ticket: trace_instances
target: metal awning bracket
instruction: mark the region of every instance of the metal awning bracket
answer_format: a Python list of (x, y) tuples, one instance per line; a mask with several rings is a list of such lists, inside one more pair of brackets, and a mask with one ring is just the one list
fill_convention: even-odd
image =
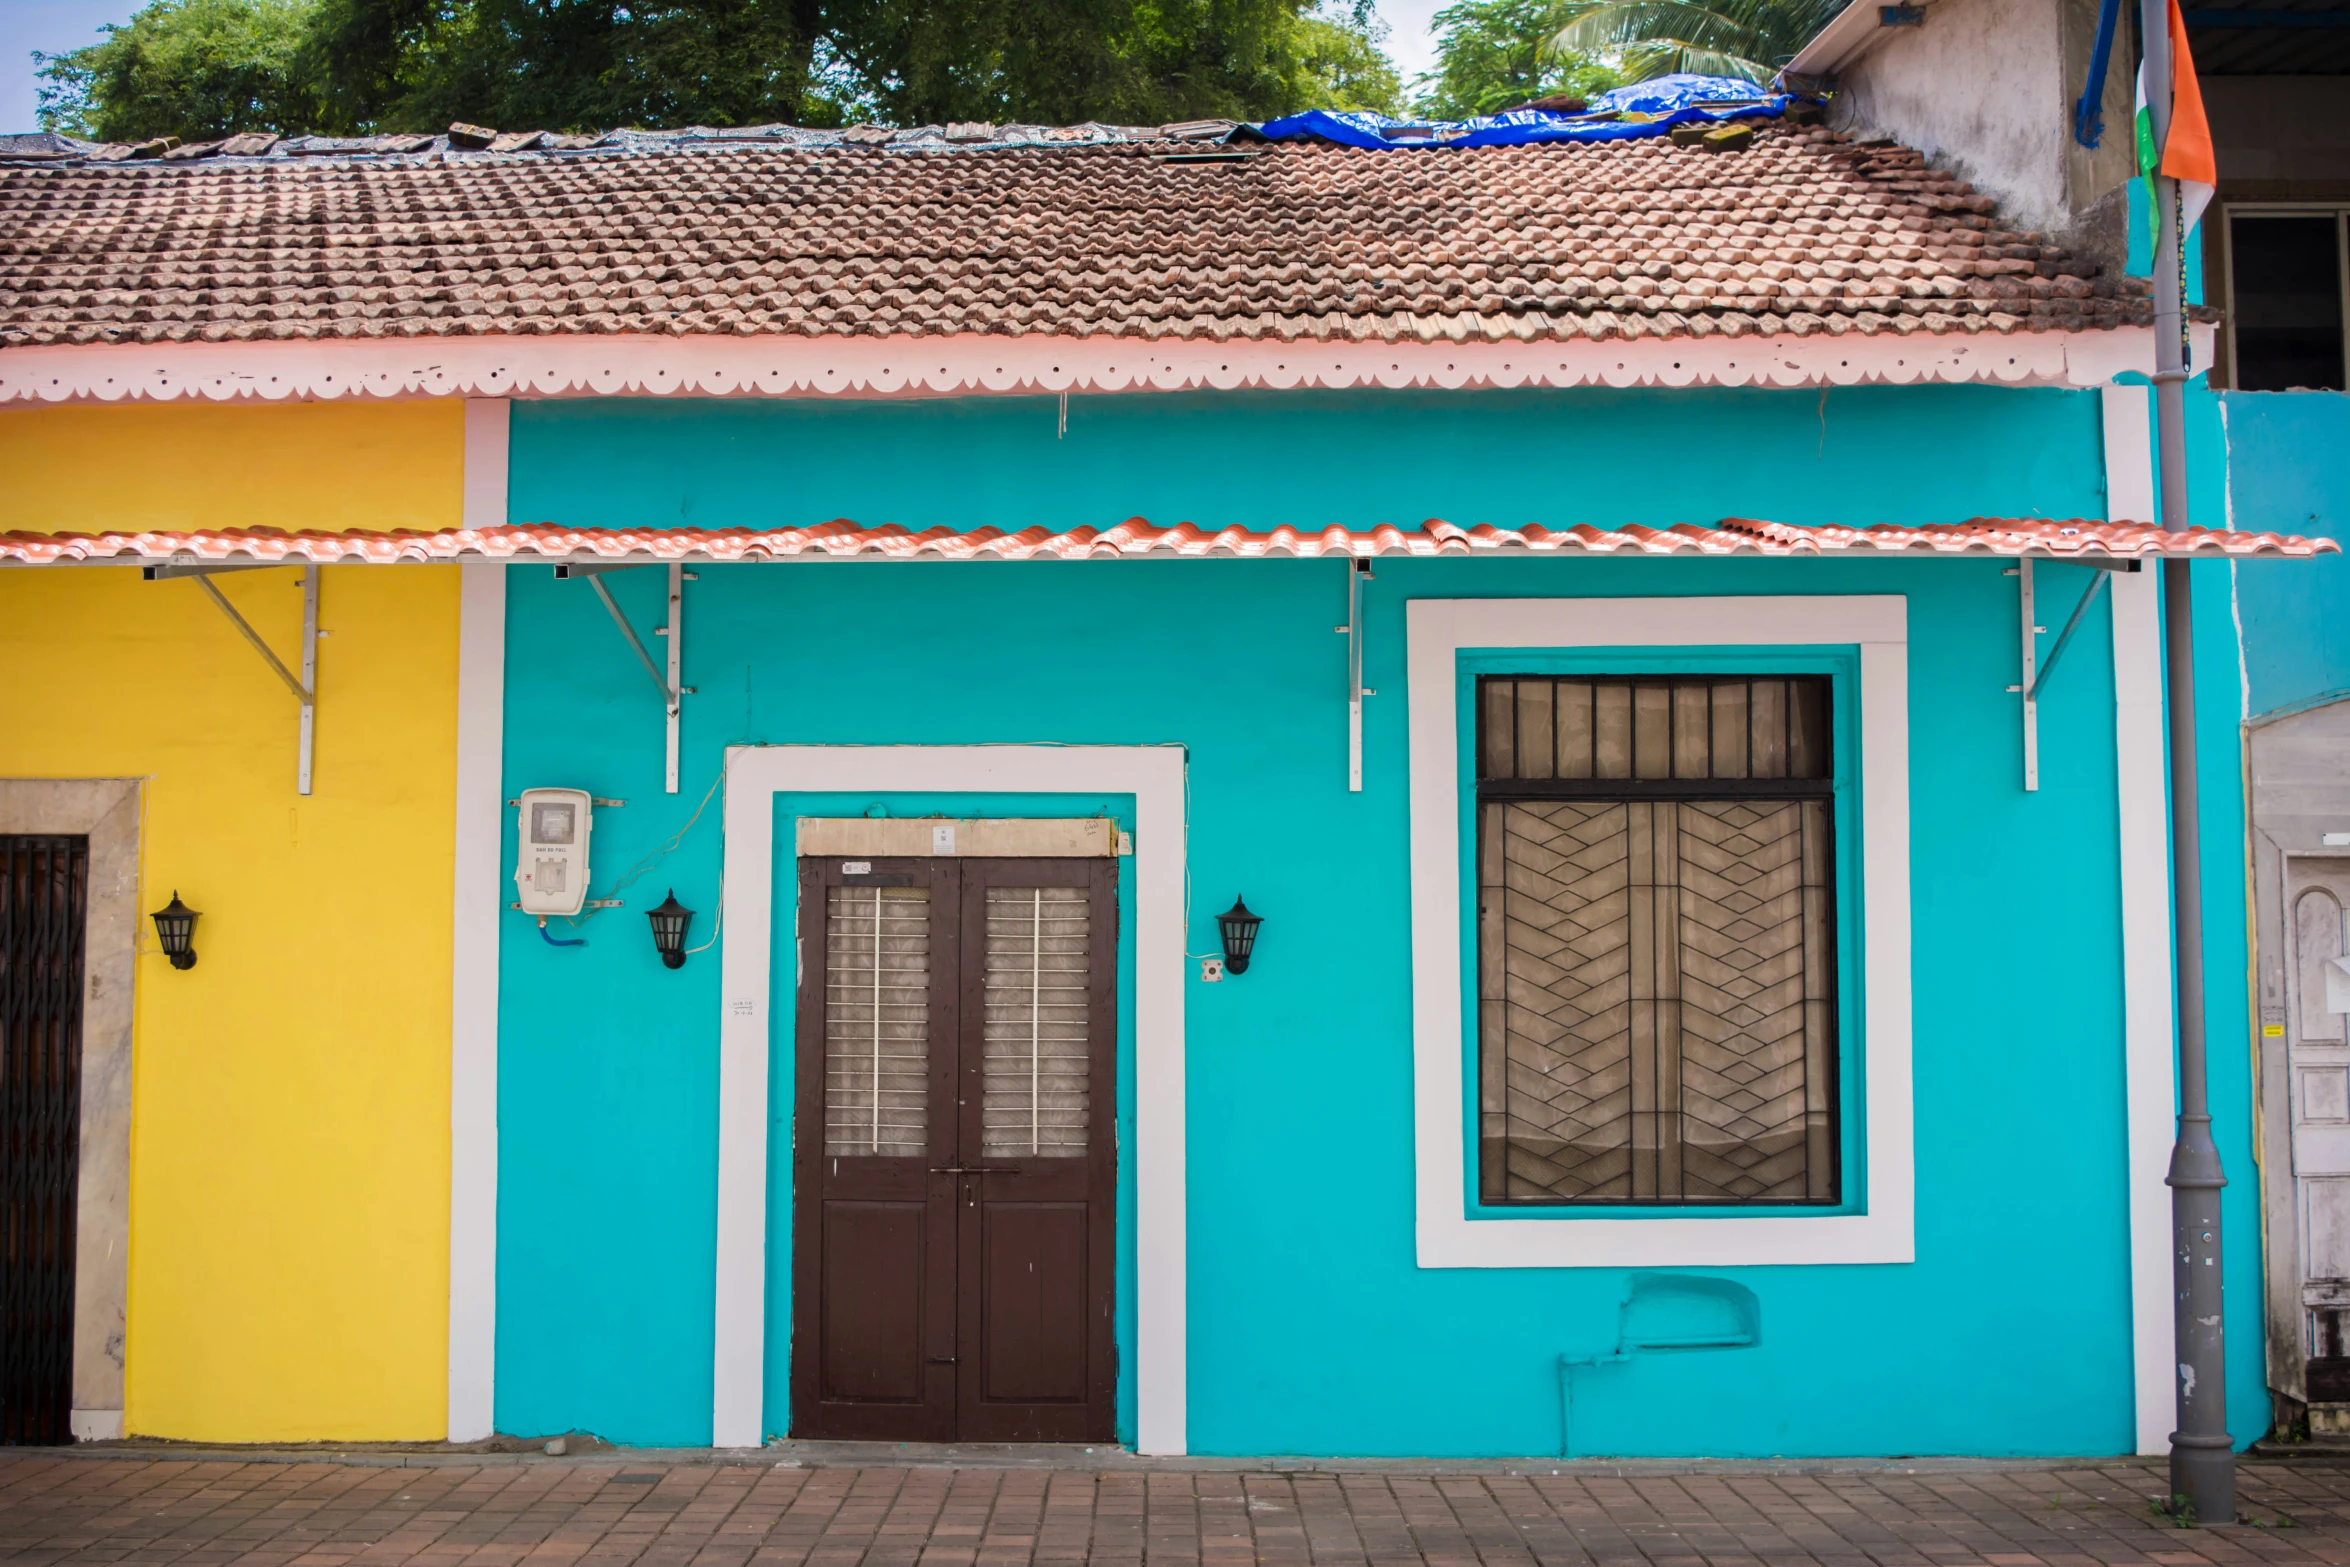
[(568, 561), (557, 563), (553, 569), (556, 580), (581, 579), (623, 571), (652, 568), (663, 563), (643, 560), (610, 562), (602, 561)]
[(248, 621), (210, 580), (213, 576), (240, 571), (277, 569), (265, 564), (168, 564), (141, 568), (144, 580), (192, 579), (262, 657), (269, 668), (290, 689), (300, 705), (298, 738), (297, 791), (302, 797), (312, 794), (316, 714), (318, 622), (320, 575), (317, 565), (302, 565), (303, 614), (299, 679), (283, 662)]
[(1347, 681), (1349, 728), (1349, 792), (1360, 792), (1362, 788), (1362, 700), (1377, 693), (1363, 686), (1363, 635), (1361, 596), (1362, 585), (1376, 579), (1369, 558), (1349, 558), (1348, 565), (1347, 622), (1333, 629), (1349, 638), (1347, 657)]
[(667, 567), (667, 623), (655, 629), (655, 635), (666, 639), (665, 669), (655, 660), (601, 579), (606, 574), (644, 564), (567, 563), (556, 566), (557, 579), (585, 577), (662, 697), (666, 727), (666, 792), (676, 794), (680, 786), (680, 735), (682, 696), (695, 693), (681, 683), (682, 655), (682, 583), (693, 575), (674, 562)]
[(280, 563), (205, 563), (197, 564), (168, 562), (160, 565), (149, 565), (141, 568), (142, 578), (149, 581), (207, 577), (249, 571), (280, 569)]
[(2006, 688), (2021, 697), (2023, 736), (2023, 789), (2028, 792), (2038, 791), (2037, 704), (2047, 682), (2098, 594), (2103, 591), (2114, 572), (2138, 572), (2142, 566), (2138, 560), (2102, 559), (2067, 560), (2063, 563), (2089, 566), (2096, 572), (2043, 660), (2037, 654), (2036, 637), (2048, 628), (2036, 624), (2034, 558), (2025, 557), (2004, 573), (2018, 578), (2021, 626), (2020, 683)]

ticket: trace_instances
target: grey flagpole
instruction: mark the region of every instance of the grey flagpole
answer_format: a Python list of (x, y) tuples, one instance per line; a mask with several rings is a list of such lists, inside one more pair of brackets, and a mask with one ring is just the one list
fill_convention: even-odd
[[(2236, 1519), (2234, 1449), (2226, 1424), (2221, 1192), (2226, 1182), (2209, 1115), (2190, 560), (2173, 558), (2162, 563), (2169, 756), (2178, 1046), (2178, 1119), (2167, 1183), (2172, 1191), (2177, 1426), (2171, 1437), (2170, 1486), (2174, 1509), (2191, 1508), (2195, 1521), (2231, 1525)], [(2162, 528), (2175, 535), (2190, 526), (2183, 395), (2188, 370), (2178, 181), (2157, 175), (2154, 181), (2154, 392)], [(2140, 0), (2145, 80), (2154, 146), (2166, 146), (2171, 119), (2173, 68), (2169, 0)]]

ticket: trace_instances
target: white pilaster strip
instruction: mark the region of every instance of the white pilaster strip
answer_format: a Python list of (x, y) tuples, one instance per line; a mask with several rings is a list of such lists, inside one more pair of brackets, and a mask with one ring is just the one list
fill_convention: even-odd
[[(720, 1058), (712, 1443), (718, 1447), (750, 1448), (762, 1445), (765, 1384), (767, 1197), (771, 991), (789, 1016), (798, 982), (797, 945), (790, 973), (770, 974), (771, 932), (779, 898), (788, 921), (796, 906), (796, 886), (777, 884), (774, 861), (773, 786), (762, 787), (760, 763), (773, 753), (730, 747), (726, 753), (725, 828), (722, 894)], [(787, 1138), (780, 1157), (791, 1157)]]
[[(496, 1308), (498, 954), (503, 807), (501, 790), (505, 621), (505, 567), (470, 563), (462, 570), (457, 708), (453, 897), (448, 1432), (450, 1441), (477, 1441), (493, 1432)], [(465, 412), (464, 525), (469, 528), (501, 527), (507, 518), (508, 404), (503, 398), (468, 401)]]
[[(2174, 1005), (2163, 676), (2157, 569), (2115, 574), (2112, 586), (2128, 1184), (2136, 1449), (2141, 1455), (2166, 1453), (2175, 1409), (2170, 1200), (2164, 1183), (2175, 1126)], [(2101, 390), (2109, 520), (2150, 521), (2154, 514), (2147, 387), (2114, 385)]]

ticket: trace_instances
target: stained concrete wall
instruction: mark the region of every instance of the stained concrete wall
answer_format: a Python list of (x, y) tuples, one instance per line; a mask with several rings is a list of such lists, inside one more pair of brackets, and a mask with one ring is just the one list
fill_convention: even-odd
[(1887, 135), (1917, 148), (1993, 197), (2018, 221), (2035, 228), (2059, 228), (2067, 217), (2062, 159), (2051, 156), (2062, 96), (2057, 13), (2050, 0), (1936, 0), (1920, 27), (1881, 30), (1876, 43), (1840, 73), (1840, 122), (1855, 130)]
[(1859, 134), (1889, 136), (1918, 149), (1997, 200), (2014, 223), (2058, 236), (2075, 249), (2119, 267), (2124, 224), (2115, 195), (2132, 174), (2130, 40), (2117, 38), (2102, 101), (2105, 132), (2096, 150), (2081, 147), (2071, 136), (2071, 115), (2093, 48), (2097, 16), (2096, 0), (1930, 0), (1922, 27), (1879, 29), (1837, 67), (1836, 124)]

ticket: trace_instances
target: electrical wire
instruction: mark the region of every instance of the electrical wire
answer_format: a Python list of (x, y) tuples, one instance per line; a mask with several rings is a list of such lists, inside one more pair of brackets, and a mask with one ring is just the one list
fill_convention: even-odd
[(711, 938), (702, 945), (685, 949), (686, 955), (697, 954), (708, 950), (717, 943), (722, 934), (725, 909), (724, 893), (725, 879), (722, 871), (718, 888), (718, 904)]
[[(617, 895), (640, 879), (678, 849), (725, 784), (730, 763), (722, 763), (719, 772), (689, 818), (665, 843), (639, 860), (606, 888), (601, 904), (617, 901)], [(603, 911), (603, 907), (594, 907), (577, 916), (567, 917), (567, 922), (575, 928), (582, 927)]]

